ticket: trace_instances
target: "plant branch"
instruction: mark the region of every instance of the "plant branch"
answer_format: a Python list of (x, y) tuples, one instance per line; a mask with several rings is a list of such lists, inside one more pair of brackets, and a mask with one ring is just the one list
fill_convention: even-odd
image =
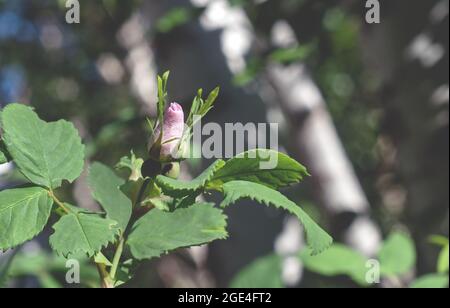
[[(121, 236), (113, 258), (113, 263), (108, 276), (107, 277), (108, 279), (113, 281), (115, 280), (119, 264), (123, 253), (125, 240), (125, 233), (127, 233), (128, 232), (124, 232)], [(136, 200), (134, 206), (133, 204), (133, 209), (134, 209), (138, 206), (142, 199), (146, 189), (150, 181), (150, 179), (146, 179), (143, 183), (140, 189)], [(131, 217), (131, 222), (128, 227), (126, 231), (128, 231), (130, 226), (134, 225), (133, 224), (134, 219), (132, 218)], [(103, 278), (102, 281), (104, 280)]]
[(147, 187), (150, 182), (150, 179), (145, 179), (140, 189), (134, 205), (133, 206), (134, 210), (137, 207), (142, 200), (144, 194)]
[(101, 280), (101, 284), (102, 288), (113, 288), (113, 284), (107, 271), (105, 265), (100, 263), (96, 263), (97, 269), (99, 273)]
[(123, 252), (124, 246), (124, 239), (122, 235), (120, 239), (113, 259), (113, 263), (109, 275), (112, 280), (115, 280), (117, 272), (117, 271), (120, 261)]
[(67, 214), (69, 214), (71, 212), (56, 196), (52, 190), (49, 190), (48, 193), (49, 195), (58, 206)]

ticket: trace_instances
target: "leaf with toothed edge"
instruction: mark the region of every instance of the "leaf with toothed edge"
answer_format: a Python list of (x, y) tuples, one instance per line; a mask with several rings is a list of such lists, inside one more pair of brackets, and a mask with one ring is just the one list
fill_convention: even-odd
[(176, 180), (162, 175), (157, 176), (156, 181), (157, 185), (161, 188), (166, 195), (177, 198), (183, 197), (192, 193), (200, 190), (204, 188), (207, 183), (214, 175), (217, 171), (225, 165), (225, 162), (222, 160), (217, 160), (201, 174), (196, 178), (188, 182)]
[(126, 229), (132, 213), (132, 206), (131, 201), (119, 188), (126, 182), (116, 175), (112, 169), (100, 163), (96, 162), (91, 165), (89, 171), (88, 180), (88, 184), (92, 192), (92, 195), (96, 201), (100, 203), (100, 204), (107, 213), (107, 217), (117, 222), (122, 231)]
[(145, 215), (133, 225), (133, 230), (128, 237), (127, 244), (135, 258), (140, 260), (158, 257), (172, 250), (188, 247), (202, 245), (220, 239), (225, 239), (228, 235), (226, 231), (226, 217), (220, 209), (214, 208), (214, 204), (204, 203), (199, 203), (187, 208), (178, 209), (173, 212), (165, 212), (154, 209)]
[[(226, 162), (225, 166), (216, 172), (207, 186), (211, 188), (217, 188), (227, 182), (239, 180), (258, 183), (276, 189), (300, 182), (304, 177), (309, 175), (305, 167), (287, 155), (270, 149), (255, 149), (240, 154), (231, 159)], [(276, 166), (269, 169), (260, 168), (262, 164), (266, 163), (276, 156)]]
[(1, 114), (2, 127), (4, 131), (3, 140), (9, 153), (18, 167), (22, 174), (32, 182), (38, 185), (53, 189), (61, 186), (63, 179), (72, 182), (79, 177), (83, 169), (84, 163), (84, 148), (77, 130), (72, 123), (62, 120), (56, 122), (48, 123), (40, 119), (33, 109), (27, 106), (19, 104), (9, 104), (3, 110)]
[(53, 227), (54, 233), (50, 238), (50, 245), (57, 254), (67, 257), (83, 253), (91, 257), (101, 250), (104, 247), (115, 240), (120, 230), (115, 221), (109, 219), (105, 219), (93, 214), (77, 213), (71, 213), (62, 217)]
[(284, 209), (298, 217), (304, 227), (307, 237), (307, 241), (314, 255), (318, 254), (330, 247), (333, 241), (330, 235), (329, 235), (310, 218), (299, 206), (277, 191), (260, 184), (244, 181), (234, 181), (223, 184), (223, 190), (225, 197), (220, 207), (226, 207), (242, 199), (251, 199), (268, 206), (272, 205), (278, 208)]
[(0, 192), (0, 251), (13, 248), (31, 239), (40, 233), (44, 228), (50, 216), (53, 202), (45, 189), (38, 187), (31, 187), (29, 188), (20, 188), (7, 190)]

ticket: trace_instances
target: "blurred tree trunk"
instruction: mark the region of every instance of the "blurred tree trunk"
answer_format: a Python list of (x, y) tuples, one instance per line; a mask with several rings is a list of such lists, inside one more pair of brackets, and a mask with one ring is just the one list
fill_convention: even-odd
[[(267, 99), (277, 103), (267, 102), (271, 105), (278, 105), (282, 112), (287, 123), (289, 134), (288, 139), (291, 150), (298, 160), (305, 161), (312, 177), (315, 201), (326, 210), (330, 222), (329, 227), (336, 240), (346, 242), (367, 255), (375, 255), (380, 241), (380, 232), (371, 219), (372, 212), (369, 202), (341, 141), (320, 89), (306, 65), (297, 60), (295, 63), (285, 65), (270, 63), (263, 72), (263, 77), (276, 95)], [(294, 48), (303, 44), (309, 44), (314, 40), (319, 40), (321, 47), (314, 50), (319, 54), (328, 43), (322, 23), (325, 19), (324, 15), (337, 4), (327, 1), (307, 1), (292, 3), (285, 1), (267, 1), (257, 7), (258, 14), (252, 14), (252, 8), (248, 8), (247, 12), (258, 36), (257, 41), (259, 45), (257, 49), (259, 56), (264, 57), (276, 48)], [(279, 35), (274, 29), (279, 22), (285, 23), (284, 29)], [(262, 97), (268, 97), (262, 92), (267, 92), (263, 87), (260, 91)]]
[(266, 76), (277, 95), (277, 100), (289, 124), (290, 142), (296, 156), (305, 160), (312, 177), (318, 202), (326, 208), (331, 217), (333, 233), (337, 238), (341, 237), (351, 245), (368, 255), (374, 254), (378, 248), (379, 238), (378, 230), (369, 218), (370, 212), (369, 203), (343, 147), (323, 98), (318, 87), (312, 79), (304, 65), (296, 64), (285, 66), (277, 64), (270, 64), (266, 70)]
[[(426, 238), (432, 234), (448, 234), (449, 218), (449, 93), (448, 31), (449, 27), (448, 1), (412, 1), (402, 0), (382, 3), (382, 17), (380, 25), (365, 25), (361, 34), (362, 44), (368, 64), (381, 79), (380, 101), (384, 109), (384, 133), (393, 145), (392, 153), (395, 156), (390, 170), (398, 175), (391, 181), (391, 185), (404, 185), (408, 197), (398, 205), (408, 214), (403, 219), (410, 227), (419, 243), (422, 256), (426, 264), (420, 264), (420, 271), (434, 271), (436, 259), (435, 253), (430, 253), (430, 246)], [(398, 209), (390, 208), (391, 213), (398, 213)]]

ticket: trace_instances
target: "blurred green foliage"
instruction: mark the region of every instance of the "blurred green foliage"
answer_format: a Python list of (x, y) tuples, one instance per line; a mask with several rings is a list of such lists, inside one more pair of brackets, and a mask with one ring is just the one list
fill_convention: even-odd
[[(142, 104), (135, 96), (130, 95), (130, 74), (126, 71), (120, 83), (108, 84), (101, 77), (95, 62), (105, 53), (114, 55), (122, 64), (127, 62), (128, 51), (117, 42), (118, 30), (142, 8), (143, 0), (100, 0), (83, 2), (80, 25), (68, 27), (64, 21), (65, 0), (49, 1), (0, 0), (0, 13), (12, 13), (19, 25), (14, 35), (0, 37), (0, 70), (13, 71), (24, 78), (27, 85), (19, 97), (31, 103), (46, 120), (65, 118), (80, 124), (90, 158), (112, 164), (129, 152), (132, 146), (140, 158), (145, 156), (145, 145), (149, 136)], [(365, 33), (361, 31), (359, 2), (355, 0), (356, 6), (344, 5), (338, 1), (320, 0), (273, 0), (258, 2), (247, 0), (229, 0), (230, 4), (244, 8), (255, 32), (263, 38), (263, 44), (251, 49), (247, 56), (247, 67), (229, 82), (239, 87), (252, 86), (269, 62), (285, 63), (300, 62), (307, 65), (324, 96), (346, 150), (374, 210), (375, 217), (383, 232), (400, 223), (408, 223), (408, 218), (404, 211), (393, 213), (381, 206), (384, 201), (379, 190), (379, 182), (386, 182), (384, 160), (378, 146), (380, 141), (386, 109), (385, 96), (379, 96), (381, 80), (363, 63), (362, 46)], [(183, 30), (197, 21), (204, 8), (192, 7), (186, 3), (165, 1), (167, 10), (158, 14), (155, 30), (160, 32), (154, 40), (153, 33), (145, 33), (145, 37), (164, 59), (171, 54), (160, 45), (173, 46), (179, 39), (193, 39)], [(286, 48), (271, 46), (269, 37), (273, 24), (278, 20), (286, 20), (294, 30), (298, 45)], [(448, 240), (443, 244), (441, 239), (439, 260), (436, 270), (439, 274), (425, 277), (413, 285), (448, 285)], [(419, 275), (430, 269), (423, 252), (413, 258), (411, 245), (403, 243), (405, 249), (398, 260), (389, 261), (386, 271), (395, 272), (418, 259)], [(420, 30), (424, 19), (429, 20), (429, 11), (410, 11), (406, 17), (414, 20), (413, 26), (402, 24), (388, 25), (406, 33)], [(59, 48), (46, 48), (40, 36), (44, 28), (55, 24), (58, 29), (48, 28), (55, 38), (62, 38)], [(412, 72), (425, 79), (436, 73), (443, 84), (448, 84), (448, 69), (436, 68), (426, 73), (413, 67)], [(391, 110), (390, 119), (395, 119), (389, 128), (394, 136), (401, 133), (397, 124), (404, 120)], [(395, 46), (413, 40), (409, 33), (398, 37)], [(402, 177), (388, 169), (388, 179), (397, 179)], [(386, 259), (395, 254), (388, 245), (384, 253)], [(417, 244), (417, 249), (433, 250), (422, 242)], [(448, 32), (437, 29), (437, 36), (448, 36)], [(386, 91), (399, 94), (391, 84)], [(16, 174), (9, 181), (15, 183), (21, 179)], [(418, 226), (410, 225), (416, 239)], [(0, 95), (1, 105), (11, 102)], [(423, 157), (432, 170), (433, 161)], [(391, 8), (397, 4), (386, 2), (386, 7)], [(429, 81), (424, 85), (417, 85), (417, 89), (429, 86)], [(447, 155), (448, 148), (438, 152)], [(413, 174), (412, 177), (421, 179), (421, 175)], [(317, 207), (311, 207), (319, 217)], [(328, 217), (321, 217), (329, 224)], [(448, 67), (448, 58), (443, 66)], [(408, 76), (393, 76), (399, 79)], [(437, 167), (442, 174), (442, 165)], [(444, 206), (448, 206), (448, 195)], [(411, 73), (411, 69), (402, 72)]]
[[(40, 251), (38, 252), (29, 253), (21, 252), (16, 255), (12, 256), (11, 262), (8, 266), (6, 273), (4, 273), (4, 277), (0, 277), (0, 281), (4, 278), (13, 279), (27, 277), (35, 277), (40, 285), (44, 288), (61, 288), (64, 286), (71, 286), (64, 283), (68, 268), (66, 259), (62, 257), (58, 257), (53, 254)], [(76, 287), (87, 287), (94, 288), (99, 287), (98, 270), (89, 263), (87, 258), (78, 258), (79, 264), (81, 285), (77, 284)]]
[[(416, 268), (416, 248), (410, 236), (402, 232), (393, 231), (382, 244), (377, 257), (372, 259), (367, 257), (347, 246), (337, 243), (319, 255), (313, 256), (308, 248), (298, 253), (298, 261), (310, 272), (320, 274), (324, 285), (338, 287), (332, 278), (346, 276), (353, 280), (353, 286), (374, 287), (383, 281), (393, 282), (395, 287), (406, 286), (409, 274)], [(281, 287), (285, 285), (282, 279), (283, 267), (283, 257), (272, 254), (255, 261), (238, 273), (231, 284), (232, 287), (248, 288)], [(421, 277), (409, 284), (410, 288), (443, 288), (448, 287), (448, 267), (439, 264), (446, 258), (448, 265), (448, 245), (443, 250), (438, 262), (441, 271)], [(368, 281), (368, 279), (379, 279), (379, 281)]]

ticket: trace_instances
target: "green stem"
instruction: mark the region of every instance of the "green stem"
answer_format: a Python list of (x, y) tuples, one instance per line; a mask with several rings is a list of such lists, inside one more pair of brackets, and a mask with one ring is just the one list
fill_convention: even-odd
[(115, 280), (117, 272), (117, 271), (120, 261), (123, 252), (124, 246), (124, 239), (122, 235), (120, 239), (113, 259), (113, 263), (109, 275), (112, 280)]
[(151, 180), (149, 179), (145, 179), (138, 193), (138, 195), (135, 204), (133, 206), (134, 210), (137, 207), (142, 200), (144, 194), (147, 187)]
[(58, 206), (67, 214), (71, 213), (70, 212), (70, 211), (56, 196), (52, 190), (49, 190), (48, 193), (49, 195)]
[(148, 184), (149, 184), (151, 180), (152, 179), (146, 178), (142, 184), (137, 197), (134, 204), (133, 205), (133, 212), (127, 227), (125, 231), (124, 230), (122, 238), (127, 238), (127, 237), (131, 231), (131, 229), (135, 222), (137, 221), (138, 217), (136, 210), (138, 206), (142, 200), (143, 197)]
[(104, 264), (96, 263), (97, 268), (100, 276), (101, 278), (101, 287), (104, 288), (113, 288), (113, 284), (106, 269), (106, 267)]

